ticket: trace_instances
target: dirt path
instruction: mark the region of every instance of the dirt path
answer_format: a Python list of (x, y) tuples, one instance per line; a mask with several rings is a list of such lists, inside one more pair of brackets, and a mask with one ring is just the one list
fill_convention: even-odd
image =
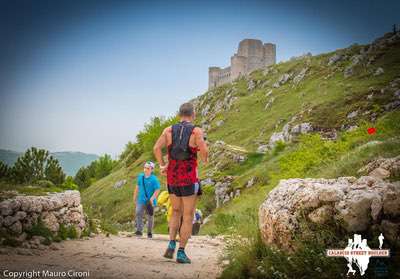
[(46, 278), (192, 278), (216, 278), (222, 270), (218, 265), (218, 258), (222, 252), (222, 241), (204, 236), (195, 236), (191, 238), (186, 249), (188, 255), (192, 260), (192, 264), (178, 264), (173, 260), (165, 259), (162, 255), (168, 243), (168, 237), (164, 235), (154, 235), (154, 239), (140, 238), (124, 234), (117, 236), (109, 236), (100, 235), (84, 240), (71, 240), (54, 244), (45, 250), (34, 249), (30, 250), (19, 248), (1, 248), (0, 261), (0, 278), (11, 278), (4, 275), (4, 270), (21, 271), (45, 271), (43, 270), (66, 272), (70, 270), (78, 272), (89, 271), (89, 277), (84, 274), (72, 274), (65, 276), (54, 277), (46, 276)]

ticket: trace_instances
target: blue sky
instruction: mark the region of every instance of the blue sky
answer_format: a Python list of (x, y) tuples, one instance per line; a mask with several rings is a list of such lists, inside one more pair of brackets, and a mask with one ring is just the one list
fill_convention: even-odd
[(0, 2), (0, 148), (22, 151), (33, 145), (53, 151), (78, 151), (100, 154), (108, 153), (114, 156), (120, 153), (127, 142), (135, 139), (135, 135), (152, 116), (160, 115), (169, 116), (175, 112), (181, 103), (206, 92), (209, 66), (227, 66), (241, 39), (256, 38), (277, 44), (277, 60), (281, 61), (308, 52), (315, 54), (326, 52), (345, 47), (353, 43), (367, 43), (389, 31), (394, 23), (400, 24), (400, 19), (397, 13), (400, 9), (400, 1), (278, 1), (89, 1), (37, 1), (20, 0)]

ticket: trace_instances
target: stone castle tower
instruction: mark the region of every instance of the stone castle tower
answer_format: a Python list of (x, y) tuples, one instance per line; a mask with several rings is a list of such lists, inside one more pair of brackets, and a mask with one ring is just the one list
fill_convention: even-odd
[(277, 63), (276, 62), (276, 44), (268, 43), (263, 44), (262, 41), (254, 39), (244, 39), (239, 44), (237, 53), (231, 57), (231, 66), (222, 69), (219, 67), (209, 67), (209, 90), (223, 84), (228, 83), (233, 81), (242, 75), (245, 75), (257, 69)]

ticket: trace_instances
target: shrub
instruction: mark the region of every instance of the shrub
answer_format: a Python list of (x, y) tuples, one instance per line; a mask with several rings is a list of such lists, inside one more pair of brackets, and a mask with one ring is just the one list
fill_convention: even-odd
[(51, 188), (55, 186), (54, 183), (48, 180), (39, 180), (34, 184), (42, 188)]
[(76, 229), (73, 225), (69, 226), (65, 226), (64, 224), (61, 224), (59, 228), (58, 237), (63, 240), (66, 240), (67, 238), (71, 239), (75, 239), (78, 237)]
[(28, 236), (32, 237), (33, 236), (41, 236), (51, 241), (52, 240), (54, 235), (53, 234), (44, 224), (41, 218), (38, 218), (37, 223), (33, 224), (32, 227), (28, 230), (27, 231)]
[(79, 190), (78, 185), (75, 184), (73, 177), (69, 176), (68, 176), (65, 181), (62, 185), (63, 190), (64, 189), (71, 190)]
[(277, 155), (278, 154), (285, 149), (286, 145), (285, 142), (281, 141), (277, 141), (279, 142), (276, 142), (276, 144), (273, 150), (273, 155)]

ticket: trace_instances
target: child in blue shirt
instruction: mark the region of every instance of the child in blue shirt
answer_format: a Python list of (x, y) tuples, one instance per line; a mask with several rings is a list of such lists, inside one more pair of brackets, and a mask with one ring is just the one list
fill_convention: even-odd
[(134, 200), (136, 203), (136, 235), (142, 236), (143, 226), (143, 218), (145, 210), (148, 220), (148, 226), (147, 230), (148, 238), (152, 238), (152, 232), (154, 217), (148, 213), (146, 209), (146, 205), (149, 201), (153, 206), (157, 206), (157, 197), (159, 193), (160, 189), (160, 184), (157, 178), (153, 173), (154, 168), (155, 166), (153, 162), (149, 161), (144, 164), (144, 172), (139, 174), (137, 180), (137, 185), (134, 192)]

